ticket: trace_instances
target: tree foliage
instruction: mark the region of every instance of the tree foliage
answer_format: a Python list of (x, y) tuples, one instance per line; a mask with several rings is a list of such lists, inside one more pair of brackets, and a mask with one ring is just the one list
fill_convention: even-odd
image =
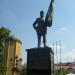
[(65, 73), (64, 69), (56, 69), (54, 73), (54, 75), (66, 75), (66, 71)]
[(27, 71), (27, 68), (25, 63), (24, 66), (23, 64), (21, 70), (20, 75), (26, 75)]
[(10, 30), (4, 27), (1, 27), (0, 30), (0, 75), (4, 75), (5, 67), (3, 61), (4, 63), (3, 59), (4, 47), (4, 43), (5, 37), (6, 39), (9, 35), (10, 37), (10, 33), (11, 31)]

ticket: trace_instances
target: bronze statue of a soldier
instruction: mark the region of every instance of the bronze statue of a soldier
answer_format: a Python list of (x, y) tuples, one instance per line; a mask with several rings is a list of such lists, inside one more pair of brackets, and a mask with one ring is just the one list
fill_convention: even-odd
[(40, 47), (41, 43), (41, 37), (43, 37), (44, 48), (45, 46), (46, 48), (46, 39), (47, 27), (45, 24), (44, 17), (44, 11), (40, 11), (40, 17), (36, 19), (37, 20), (33, 23), (33, 27), (36, 31), (38, 40), (38, 47)]
[(53, 15), (54, 8), (53, 10), (54, 0), (51, 0), (48, 10), (44, 21), (44, 11), (40, 11), (40, 17), (36, 19), (37, 20), (33, 23), (33, 27), (36, 31), (38, 39), (38, 47), (40, 47), (41, 41), (41, 37), (43, 37), (44, 48), (45, 46), (46, 48), (46, 37), (47, 31), (47, 27), (52, 27), (52, 23)]

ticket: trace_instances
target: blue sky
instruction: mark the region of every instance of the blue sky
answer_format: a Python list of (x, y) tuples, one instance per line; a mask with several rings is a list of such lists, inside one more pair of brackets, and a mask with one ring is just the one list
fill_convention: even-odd
[[(26, 62), (26, 53), (25, 49), (32, 48), (32, 47), (36, 47), (37, 45), (37, 38), (36, 33), (33, 28), (32, 25), (36, 18), (40, 16), (39, 15), (40, 10), (43, 10), (45, 12), (45, 16), (46, 15), (50, 2), (50, 0), (0, 0), (0, 27), (4, 26), (5, 27), (9, 28), (12, 32), (12, 36), (13, 34), (14, 36), (19, 38), (20, 40), (21, 38), (22, 44), (22, 54), (23, 62)], [(74, 61), (75, 57), (75, 53), (74, 55), (75, 49), (75, 32), (74, 34), (75, 30), (75, 0), (55, 0), (54, 7), (53, 25), (51, 28), (48, 28), (47, 39), (47, 44), (48, 46), (52, 46), (54, 41), (54, 44), (55, 42), (60, 40), (61, 41), (62, 49), (62, 62), (65, 62)], [(59, 55), (59, 42), (58, 44), (58, 57)], [(56, 63), (56, 58), (55, 61)]]

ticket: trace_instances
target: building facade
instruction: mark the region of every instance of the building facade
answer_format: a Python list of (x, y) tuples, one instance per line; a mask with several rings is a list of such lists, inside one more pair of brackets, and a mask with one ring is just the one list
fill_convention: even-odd
[[(21, 41), (17, 39), (12, 37), (7, 37), (9, 38), (5, 39), (5, 44), (4, 57), (4, 61), (6, 68), (6, 75), (14, 75), (13, 71), (12, 70), (15, 65), (15, 57), (18, 57), (19, 60), (21, 57), (21, 45), (22, 45)], [(11, 61), (12, 60), (14, 61)]]
[(60, 65), (60, 63), (58, 64), (53, 65), (55, 66), (55, 69), (60, 69), (61, 68), (66, 72), (75, 72), (75, 62), (69, 62), (65, 63), (61, 63)]

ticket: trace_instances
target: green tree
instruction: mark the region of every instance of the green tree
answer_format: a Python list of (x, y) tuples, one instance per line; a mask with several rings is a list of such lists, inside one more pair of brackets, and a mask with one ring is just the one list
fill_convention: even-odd
[(66, 75), (65, 71), (63, 70), (65, 69), (56, 69), (54, 75)]
[(9, 37), (10, 35), (11, 30), (10, 32), (10, 30), (4, 27), (1, 27), (0, 30), (0, 75), (4, 75), (5, 69), (3, 58), (4, 50), (4, 42), (5, 38)]
[(21, 70), (20, 75), (26, 75), (27, 71), (27, 68), (25, 63), (24, 66), (23, 64)]

